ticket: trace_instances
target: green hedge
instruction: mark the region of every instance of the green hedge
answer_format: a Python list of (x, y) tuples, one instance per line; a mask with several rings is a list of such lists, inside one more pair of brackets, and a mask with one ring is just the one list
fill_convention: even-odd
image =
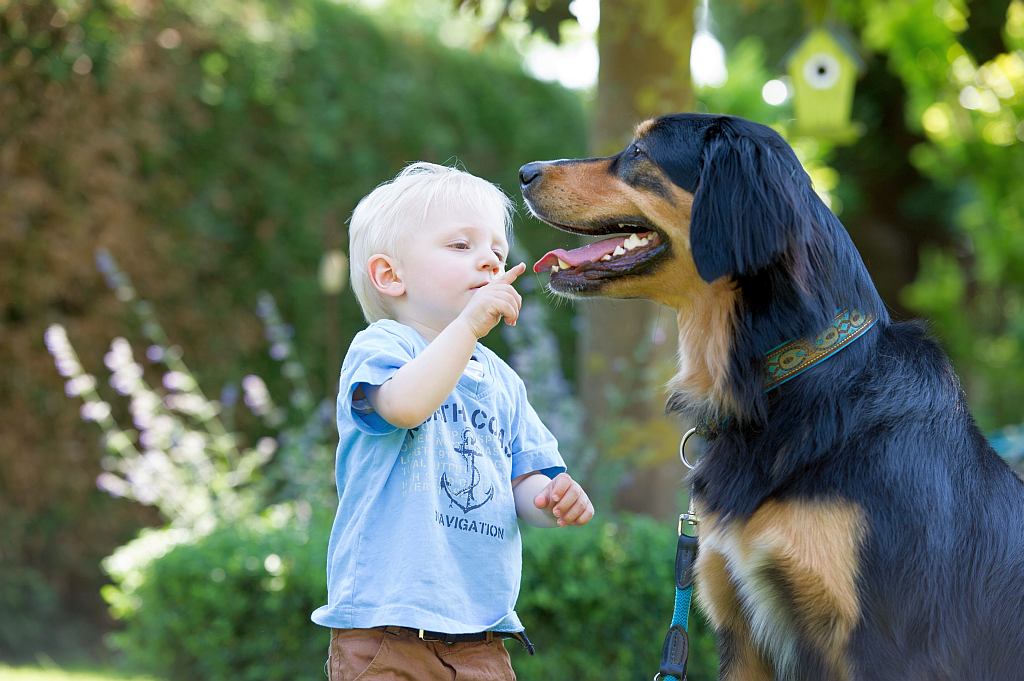
[[(586, 150), (586, 128), (582, 103), (576, 93), (527, 77), (518, 64), (490, 55), (451, 50), (424, 36), (393, 34), (355, 11), (326, 0), (304, 0), (266, 8), (276, 28), (267, 41), (243, 40), (231, 17), (220, 31), (233, 38), (197, 56), (202, 71), (192, 74), (193, 86), (209, 101), (206, 120), (200, 129), (180, 119), (181, 135), (172, 163), (183, 171), (182, 205), (167, 206), (168, 218), (190, 234), (196, 278), (216, 276), (232, 290), (233, 301), (252, 305), (252, 291), (263, 288), (276, 294), (285, 318), (297, 327), (296, 342), (314, 377), (333, 376), (347, 342), (365, 323), (353, 296), (346, 292), (341, 299), (338, 328), (332, 331), (324, 313), (325, 306), (338, 304), (320, 291), (316, 274), (325, 247), (347, 247), (347, 221), (359, 199), (411, 161), (454, 162), (500, 185), (519, 205), (518, 168), (527, 161), (580, 155)], [(565, 243), (565, 236), (520, 216), (515, 239), (534, 256)], [(571, 332), (567, 321), (560, 335), (565, 340)], [(500, 353), (503, 341), (493, 338)]]
[[(110, 599), (134, 604), (125, 614), (125, 627), (113, 640), (135, 668), (170, 681), (292, 681), (321, 679), (328, 641), (327, 632), (308, 621), (309, 613), (322, 602), (326, 592), (324, 562), (330, 518), (308, 522), (277, 512), (236, 527), (225, 527), (197, 543), (181, 545), (149, 565), (137, 587), (125, 586)], [(539, 650), (531, 659), (511, 640), (508, 644), (520, 681), (624, 679), (643, 679), (653, 677), (673, 604), (672, 567), (675, 540), (673, 527), (638, 517), (625, 517), (612, 521), (597, 521), (585, 528), (526, 531), (524, 538), (524, 575), (518, 610)], [(717, 677), (713, 643), (696, 614), (690, 681), (709, 681)]]
[[(675, 526), (642, 516), (623, 516), (615, 520), (595, 522), (584, 527), (547, 530), (528, 528), (524, 533), (524, 576), (517, 608), (532, 640), (538, 645), (538, 655), (530, 657), (516, 645), (508, 644), (520, 681), (546, 681), (550, 679), (650, 679), (657, 672), (663, 639), (671, 620), (674, 603)], [(691, 653), (688, 681), (710, 681), (717, 678), (717, 656), (713, 637), (695, 607), (691, 609)]]
[(240, 525), (224, 527), (195, 543), (180, 545), (151, 563), (139, 574), (129, 573), (119, 585), (106, 588), (104, 594), (127, 625), (110, 637), (113, 646), (122, 653), (128, 667), (167, 681), (285, 681), (321, 678), (329, 639), (327, 631), (311, 623), (309, 615), (326, 593), (325, 560), (329, 521), (311, 524), (278, 509)]

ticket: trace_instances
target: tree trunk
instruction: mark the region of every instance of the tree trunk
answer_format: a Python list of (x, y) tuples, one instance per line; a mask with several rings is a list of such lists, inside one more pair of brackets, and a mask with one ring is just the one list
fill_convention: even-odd
[[(628, 473), (616, 485), (615, 505), (618, 509), (669, 517), (678, 512), (677, 501), (683, 471), (676, 455), (680, 432), (679, 424), (664, 415), (665, 383), (674, 371), (677, 340), (675, 316), (671, 310), (646, 301), (602, 300), (584, 304), (579, 357), (581, 386), (588, 422), (588, 432), (596, 436), (602, 462), (610, 464), (620, 459)], [(653, 116), (692, 109), (693, 99), (690, 72), (690, 52), (694, 28), (694, 5), (692, 0), (617, 0), (602, 3), (598, 43), (600, 61), (597, 94), (590, 147), (594, 155), (608, 155), (620, 150), (631, 137), (636, 124)]]

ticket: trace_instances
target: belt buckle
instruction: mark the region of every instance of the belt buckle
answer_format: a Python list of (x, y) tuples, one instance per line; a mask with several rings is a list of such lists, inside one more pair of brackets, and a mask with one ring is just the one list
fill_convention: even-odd
[[(451, 635), (443, 634), (439, 636), (440, 632), (434, 632), (421, 629), (417, 629), (418, 634), (417, 635), (420, 640), (427, 642), (439, 642), (451, 645), (455, 642), (447, 637)], [(430, 637), (426, 636), (430, 633)]]

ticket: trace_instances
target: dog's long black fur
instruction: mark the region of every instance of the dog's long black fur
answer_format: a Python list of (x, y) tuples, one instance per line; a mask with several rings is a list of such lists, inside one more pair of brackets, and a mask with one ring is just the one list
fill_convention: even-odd
[[(795, 154), (779, 135), (767, 127), (729, 116), (681, 114), (654, 119), (637, 135), (644, 152), (668, 180), (693, 196), (689, 230), (689, 255), (704, 282), (730, 280), (736, 291), (728, 366), (728, 400), (721, 404), (681, 393), (671, 396), (669, 407), (696, 422), (719, 424), (693, 480), (701, 508), (722, 522), (746, 523), (765, 504), (801, 500), (848, 503), (862, 511), (866, 527), (855, 559), (858, 617), (841, 652), (842, 663), (824, 653), (814, 626), (800, 620), (799, 609), (780, 608), (778, 624), (799, 632), (791, 659), (782, 663), (758, 641), (742, 643), (756, 647), (771, 678), (813, 681), (1011, 681), (1024, 679), (1024, 484), (994, 452), (976, 426), (951, 363), (921, 322), (892, 322), (847, 231), (815, 193)], [(789, 339), (814, 337), (829, 325), (837, 309), (849, 308), (876, 316), (877, 324), (862, 337), (827, 360), (767, 393), (764, 389), (764, 354)], [(722, 679), (743, 680), (735, 631), (722, 630)], [(795, 601), (797, 585), (770, 564), (759, 568), (765, 585), (783, 600)], [(618, 181), (628, 184), (627, 149), (608, 166)], [(729, 576), (739, 590), (741, 576)]]

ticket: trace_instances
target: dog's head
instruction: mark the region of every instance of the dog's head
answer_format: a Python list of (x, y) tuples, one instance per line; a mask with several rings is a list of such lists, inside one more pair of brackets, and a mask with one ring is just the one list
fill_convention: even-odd
[(756, 400), (762, 354), (791, 338), (813, 337), (831, 321), (837, 309), (852, 308), (888, 319), (859, 255), (841, 224), (814, 192), (810, 181), (791, 147), (772, 128), (724, 115), (674, 114), (640, 123), (634, 138), (621, 152), (611, 157), (527, 163), (520, 170), (521, 190), (532, 213), (560, 230), (603, 238), (579, 249), (551, 251), (535, 265), (535, 271), (551, 271), (550, 289), (564, 295), (653, 299), (679, 309), (681, 369), (676, 384), (719, 403), (748, 403)]
[(536, 264), (535, 271), (551, 270), (551, 290), (563, 294), (653, 298), (673, 305), (671, 297), (724, 277), (742, 277), (764, 268), (810, 236), (809, 204), (810, 181), (789, 145), (770, 128), (741, 119), (721, 115), (675, 114), (650, 120), (638, 126), (634, 140), (619, 153), (611, 157), (529, 163), (520, 169), (521, 190), (532, 213), (558, 229), (578, 234), (611, 237), (580, 249), (552, 251)]

